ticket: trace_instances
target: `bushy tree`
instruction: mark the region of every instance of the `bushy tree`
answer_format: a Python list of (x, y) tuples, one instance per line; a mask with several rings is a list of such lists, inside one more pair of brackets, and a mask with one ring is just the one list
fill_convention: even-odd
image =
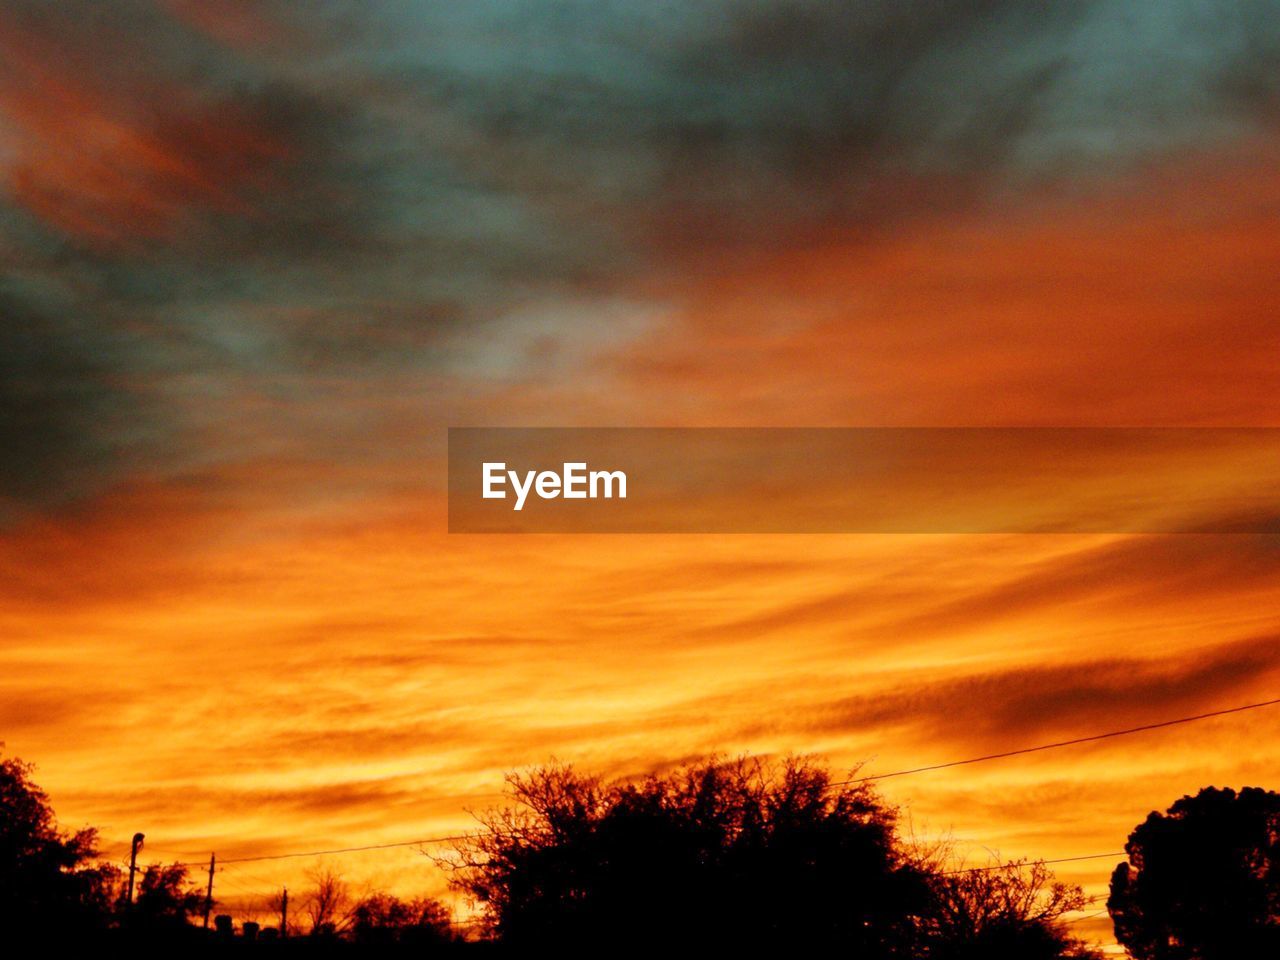
[(204, 893), (188, 882), (186, 867), (176, 863), (167, 865), (153, 864), (146, 867), (139, 881), (135, 901), (127, 914), (132, 926), (174, 930), (187, 926), (190, 917), (202, 910)]
[(494, 934), (508, 944), (547, 946), (622, 944), (768, 948), (837, 947), (865, 959), (909, 956), (916, 918), (929, 902), (926, 879), (898, 849), (894, 814), (864, 785), (834, 785), (826, 769), (801, 759), (778, 764), (747, 760), (697, 763), (639, 781), (607, 784), (559, 765), (508, 779), (516, 805), (486, 815), (482, 833), (458, 846), (457, 884), (489, 909)]
[(68, 834), (59, 829), (46, 794), (31, 780), (31, 767), (15, 758), (0, 759), (0, 925), (6, 929), (35, 928), (55, 936), (70, 936), (103, 926), (108, 913), (116, 870), (95, 863), (97, 835), (91, 828)]
[(421, 898), (407, 901), (384, 893), (375, 893), (359, 901), (351, 911), (350, 936), (354, 942), (364, 945), (389, 945), (393, 944), (426, 946), (454, 941), (450, 911), (440, 901), (430, 898)]
[(1129, 859), (1114, 870), (1108, 906), (1118, 939), (1137, 960), (1218, 960), (1222, 958), (1280, 956), (1280, 794), (1258, 788), (1232, 789), (1205, 788), (1193, 797), (1182, 797), (1165, 813), (1153, 812), (1130, 835), (1126, 850)]

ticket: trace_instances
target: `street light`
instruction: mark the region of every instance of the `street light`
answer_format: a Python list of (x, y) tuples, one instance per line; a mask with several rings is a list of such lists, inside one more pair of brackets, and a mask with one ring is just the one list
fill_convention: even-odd
[(131, 849), (127, 895), (126, 900), (129, 905), (133, 903), (134, 880), (137, 867), (137, 855), (143, 844), (145, 838), (143, 833), (138, 832), (133, 835)]

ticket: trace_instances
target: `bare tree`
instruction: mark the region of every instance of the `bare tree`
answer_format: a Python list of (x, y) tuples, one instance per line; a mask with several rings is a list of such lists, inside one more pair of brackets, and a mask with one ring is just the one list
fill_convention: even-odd
[(350, 923), (351, 894), (349, 886), (339, 873), (331, 867), (322, 867), (309, 871), (307, 875), (313, 887), (307, 897), (305, 910), (310, 922), (310, 932), (312, 936), (334, 935), (343, 931)]
[(1046, 960), (1094, 956), (1082, 943), (1071, 936), (1062, 919), (1069, 913), (1083, 909), (1089, 902), (1080, 887), (1061, 883), (1044, 863), (1019, 861), (986, 868), (935, 874), (933, 905), (925, 921), (927, 939), (933, 943), (929, 956), (941, 958), (991, 958), (1018, 957), (1024, 960)]

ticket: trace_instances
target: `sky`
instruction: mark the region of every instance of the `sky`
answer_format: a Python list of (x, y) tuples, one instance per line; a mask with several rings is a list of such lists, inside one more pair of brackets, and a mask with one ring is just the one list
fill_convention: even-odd
[[(64, 825), (97, 824), (112, 856), (140, 829), (155, 859), (251, 856), (383, 843), (456, 831), (500, 798), (503, 773), (557, 758), (606, 775), (633, 775), (706, 754), (815, 752), (872, 774), (1137, 725), (1274, 697), (1280, 669), (1280, 543), (1274, 534), (919, 536), (448, 536), (444, 531), (447, 426), (1280, 426), (1280, 4), (1273, 2), (746, 2), (239, 3), (226, 0), (14, 1), (0, 9), (0, 732), (6, 751), (35, 762)], [(1207, 784), (1276, 786), (1280, 714), (1259, 711), (1172, 730), (882, 783), (919, 836), (951, 835), (968, 857), (1064, 857), (1117, 850), (1145, 814)], [(414, 848), (329, 858), (361, 882), (441, 890), (440, 872)], [(300, 884), (317, 857), (227, 867), (225, 894), (245, 911), (276, 883)], [(1059, 875), (1100, 893), (1114, 860), (1062, 865)], [(1105, 940), (1098, 917), (1078, 927)]]

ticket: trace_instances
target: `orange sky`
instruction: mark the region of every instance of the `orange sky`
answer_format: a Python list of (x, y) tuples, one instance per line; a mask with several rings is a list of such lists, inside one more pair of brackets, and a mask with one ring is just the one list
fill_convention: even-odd
[[(715, 752), (817, 753), (872, 774), (1153, 722), (1275, 697), (1280, 670), (1280, 545), (1274, 535), (1070, 536), (449, 536), (444, 533), (444, 438), (448, 425), (1280, 425), (1276, 141), (1268, 127), (1121, 158), (1070, 175), (937, 170), (892, 158), (869, 165), (856, 209), (810, 210), (806, 189), (847, 187), (843, 172), (794, 173), (796, 196), (773, 194), (758, 222), (710, 189), (724, 156), (703, 157), (705, 183), (680, 159), (635, 196), (593, 170), (581, 192), (552, 166), (558, 139), (521, 141), (450, 113), (434, 88), (417, 100), (379, 73), (352, 82), (352, 99), (377, 106), (355, 120), (303, 60), (340, 56), (316, 34), (268, 17), (288, 51), (265, 60), (253, 21), (224, 7), (137, 4), (138, 17), (188, 38), (201, 80), (173, 80), (172, 47), (157, 45), (131, 65), (111, 56), (137, 39), (133, 20), (100, 37), (26, 14), (0, 23), (1, 81), (7, 217), (0, 247), (15, 275), (13, 324), (49, 337), (48, 357), (5, 372), (14, 391), (57, 380), (15, 436), (0, 537), (0, 733), (7, 752), (34, 761), (64, 825), (97, 824), (113, 857), (141, 829), (154, 859), (250, 856), (389, 842), (456, 831), (499, 795), (504, 772), (556, 758), (620, 776)], [(1116, 850), (1145, 814), (1207, 784), (1274, 786), (1280, 767), (1280, 711), (1265, 710), (1150, 734), (884, 782), (920, 836), (953, 835), (968, 857), (1068, 857)], [(432, 207), (430, 231), (375, 218), (338, 170), (391, 162), (332, 144), (383, 115), (413, 119), (421, 143), (501, 197), (521, 196), (520, 217), (486, 207), (500, 236), (524, 236), (532, 246), (494, 252), (465, 216)], [(404, 848), (331, 859), (357, 882), (438, 891), (444, 881), (428, 859)], [(218, 884), (225, 902), (248, 912), (279, 882), (301, 890), (311, 859), (228, 865)], [(271, 70), (302, 90), (276, 99), (226, 94), (219, 65), (232, 56), (254, 85)], [(601, 217), (620, 248), (598, 263), (592, 237), (551, 230)], [(1058, 875), (1102, 893), (1112, 860), (1063, 865)], [(76, 437), (68, 456), (22, 446), (37, 431)], [(66, 36), (77, 55), (62, 63), (38, 45)], [(1106, 940), (1105, 917), (1079, 927)], [(179, 122), (146, 108), (171, 101)]]

